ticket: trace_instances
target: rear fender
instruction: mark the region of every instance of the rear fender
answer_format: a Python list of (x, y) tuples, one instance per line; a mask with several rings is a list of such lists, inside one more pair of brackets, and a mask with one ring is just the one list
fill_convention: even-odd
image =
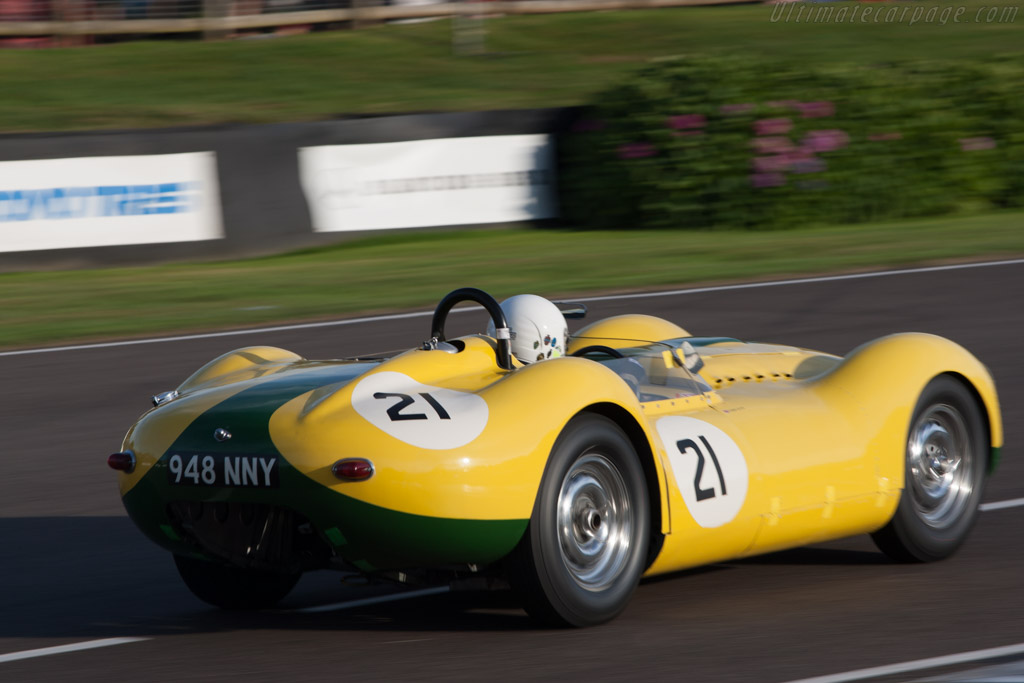
[[(548, 458), (557, 437), (574, 416), (595, 405), (612, 406), (626, 434), (637, 431), (624, 418), (639, 426), (645, 423), (634, 392), (613, 371), (593, 361), (576, 358), (561, 358), (530, 365), (509, 373), (474, 393), (487, 403), (486, 424), (474, 439), (457, 447), (438, 448), (407, 443), (369, 423), (351, 407), (358, 380), (319, 403), (313, 395), (300, 396), (276, 411), (269, 426), (276, 445), (294, 467), (324, 486), (367, 503), (410, 514), (461, 519), (529, 519)], [(377, 475), (356, 485), (342, 483), (330, 473), (331, 462), (346, 457), (372, 457)], [(416, 381), (430, 385), (427, 368), (422, 375), (413, 363), (400, 365), (388, 364), (364, 375), (359, 381), (370, 381), (376, 374), (399, 370)], [(664, 470), (659, 457), (651, 457), (660, 492), (664, 490)], [(658, 453), (642, 429), (646, 452)], [(452, 413), (453, 427), (460, 417)]]

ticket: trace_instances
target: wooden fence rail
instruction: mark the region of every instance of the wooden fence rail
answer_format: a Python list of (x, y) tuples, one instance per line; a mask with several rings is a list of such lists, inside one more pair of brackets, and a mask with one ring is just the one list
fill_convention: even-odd
[(673, 7), (742, 4), (750, 4), (753, 0), (497, 0), (490, 2), (449, 2), (438, 4), (406, 6), (374, 6), (230, 16), (187, 18), (67, 21), (0, 21), (0, 36), (66, 36), (133, 34), (161, 34), (201, 32), (210, 36), (237, 30), (341, 22), (359, 23), (399, 19), (464, 16), (546, 14), (553, 13), (666, 8)]

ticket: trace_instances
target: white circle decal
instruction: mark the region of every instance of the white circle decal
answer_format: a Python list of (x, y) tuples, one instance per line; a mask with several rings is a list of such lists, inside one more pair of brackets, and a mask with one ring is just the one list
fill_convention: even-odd
[(403, 373), (384, 371), (365, 376), (353, 389), (352, 404), (358, 414), (390, 436), (417, 447), (440, 450), (460, 447), (474, 440), (485, 428), (489, 416), (487, 402), (475, 394), (421, 384)]
[(692, 516), (702, 528), (720, 527), (734, 519), (743, 505), (748, 487), (748, 468), (741, 450), (728, 434), (709, 423), (689, 417), (669, 416), (657, 421), (657, 430), (667, 450), (678, 488)]

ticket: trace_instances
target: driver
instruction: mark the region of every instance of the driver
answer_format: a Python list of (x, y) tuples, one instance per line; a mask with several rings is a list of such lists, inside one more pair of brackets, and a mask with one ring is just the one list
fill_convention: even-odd
[[(568, 327), (565, 318), (555, 304), (540, 296), (529, 294), (524, 294), (511, 297), (500, 304), (510, 330), (511, 352), (523, 364), (559, 357), (565, 355)], [(492, 321), (488, 327), (487, 335), (494, 336), (495, 328)]]

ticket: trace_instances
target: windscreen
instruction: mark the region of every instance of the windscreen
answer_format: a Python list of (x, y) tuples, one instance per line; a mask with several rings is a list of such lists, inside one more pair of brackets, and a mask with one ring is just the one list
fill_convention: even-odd
[[(594, 339), (594, 345), (586, 347), (586, 337), (573, 337), (573, 342), (585, 344), (573, 355), (580, 355), (578, 351), (583, 351), (582, 356), (606, 366), (626, 381), (641, 402), (658, 401), (692, 396), (711, 391), (710, 386), (696, 374), (690, 372), (684, 363), (694, 365), (688, 354), (697, 352), (687, 344), (687, 353), (682, 352), (683, 344), (676, 344), (671, 341), (646, 343), (628, 339), (631, 346), (615, 349), (609, 346), (609, 342), (614, 342), (614, 347), (627, 340)], [(699, 363), (699, 356), (692, 360)]]

